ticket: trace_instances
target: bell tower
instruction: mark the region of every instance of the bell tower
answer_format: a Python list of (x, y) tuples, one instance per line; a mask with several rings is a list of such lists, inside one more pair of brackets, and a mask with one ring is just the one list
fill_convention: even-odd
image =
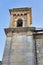
[(23, 27), (30, 27), (30, 26), (32, 23), (32, 17), (31, 8), (14, 8), (16, 9), (12, 9), (8, 10), (10, 11), (11, 18), (10, 23), (10, 28)]
[(10, 21), (9, 28), (5, 28), (6, 40), (6, 42), (4, 52), (3, 58), (2, 65), (34, 65), (35, 60), (34, 49), (34, 40), (33, 35), (35, 28), (34, 27), (30, 27), (32, 23), (32, 15), (31, 8), (12, 8), (14, 9), (9, 9), (10, 15)]

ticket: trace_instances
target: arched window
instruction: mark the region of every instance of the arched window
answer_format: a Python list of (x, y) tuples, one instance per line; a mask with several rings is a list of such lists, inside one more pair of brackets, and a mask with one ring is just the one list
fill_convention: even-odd
[(22, 19), (18, 19), (17, 22), (17, 27), (22, 27), (23, 25), (23, 20)]

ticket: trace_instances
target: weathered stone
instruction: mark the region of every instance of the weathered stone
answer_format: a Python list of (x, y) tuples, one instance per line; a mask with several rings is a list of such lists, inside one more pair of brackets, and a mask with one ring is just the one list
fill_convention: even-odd
[(2, 65), (43, 65), (43, 30), (36, 30), (36, 28), (34, 27), (30, 27), (30, 26), (32, 23), (32, 19), (31, 8), (18, 8), (14, 9), (10, 9), (11, 20), (10, 21), (10, 27), (9, 28), (5, 28), (6, 38), (6, 42), (4, 52), (2, 63)]

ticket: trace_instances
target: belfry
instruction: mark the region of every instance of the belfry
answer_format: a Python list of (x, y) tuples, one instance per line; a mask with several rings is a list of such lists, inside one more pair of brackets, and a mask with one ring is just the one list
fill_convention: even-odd
[(9, 9), (10, 15), (10, 21), (9, 28), (5, 28), (4, 31), (5, 29), (6, 38), (6, 42), (3, 56), (2, 65), (43, 65), (42, 62), (43, 64), (43, 57), (40, 56), (43, 56), (42, 52), (43, 54), (43, 31), (42, 33), (43, 30), (39, 30), (34, 27), (31, 27), (32, 21), (32, 12), (31, 8), (12, 8), (14, 9)]

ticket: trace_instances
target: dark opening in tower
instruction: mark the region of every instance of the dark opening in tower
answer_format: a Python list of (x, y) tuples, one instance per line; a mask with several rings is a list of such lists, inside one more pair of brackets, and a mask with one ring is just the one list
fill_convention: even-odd
[(18, 19), (17, 22), (17, 27), (22, 27), (23, 25), (23, 20), (22, 19)]

